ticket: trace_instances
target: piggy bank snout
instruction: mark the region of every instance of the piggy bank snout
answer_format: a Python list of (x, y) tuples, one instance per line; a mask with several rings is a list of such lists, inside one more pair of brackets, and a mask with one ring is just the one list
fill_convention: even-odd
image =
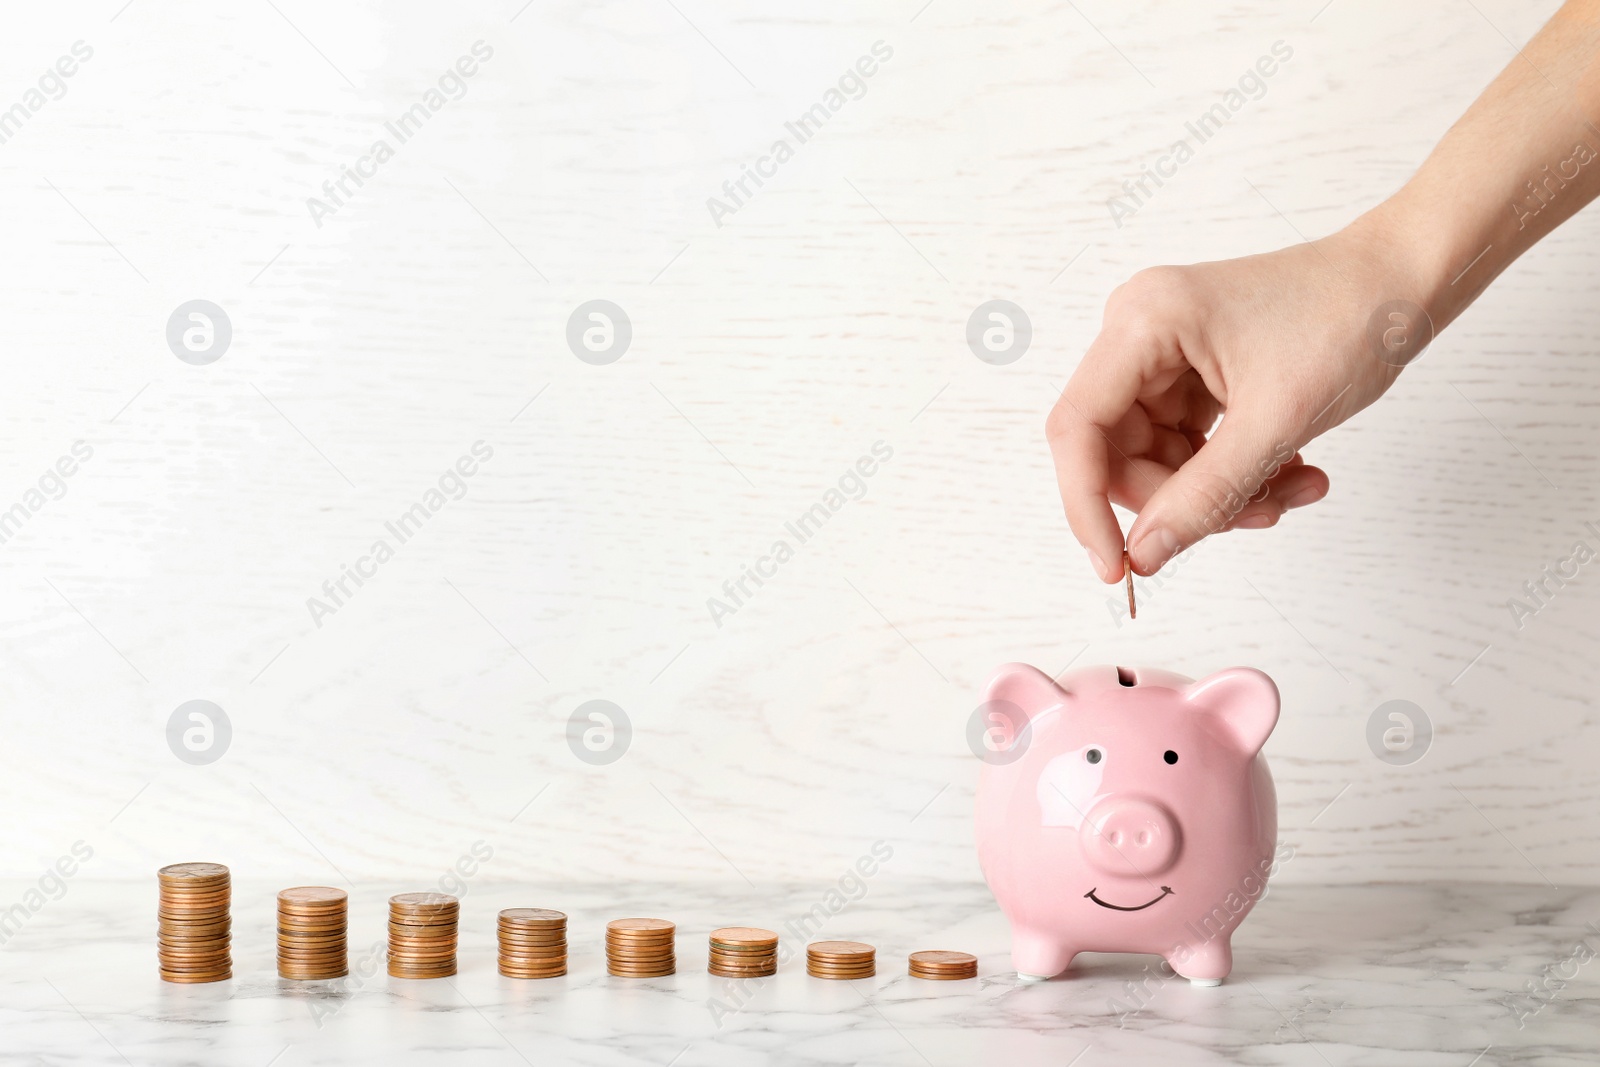
[(1094, 806), (1080, 828), (1080, 839), (1086, 856), (1091, 864), (1104, 873), (1127, 876), (1151, 876), (1167, 870), (1176, 860), (1180, 849), (1179, 828), (1176, 819), (1161, 805), (1147, 800), (1125, 796), (1106, 798)]

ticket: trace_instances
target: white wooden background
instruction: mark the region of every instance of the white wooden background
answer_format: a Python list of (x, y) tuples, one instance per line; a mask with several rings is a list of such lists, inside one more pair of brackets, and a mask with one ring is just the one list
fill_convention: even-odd
[[(160, 862), (207, 857), (282, 879), (430, 881), (478, 840), (495, 850), (480, 878), (832, 879), (875, 839), (893, 842), (895, 878), (975, 879), (966, 723), (986, 674), (1003, 661), (1153, 664), (1193, 675), (1249, 663), (1277, 678), (1287, 707), (1267, 750), (1279, 782), (1289, 881), (1600, 879), (1597, 563), (1518, 633), (1505, 602), (1599, 520), (1598, 214), (1583, 214), (1520, 263), (1374, 408), (1311, 448), (1334, 482), (1330, 499), (1273, 529), (1207, 543), (1120, 628), (1062, 519), (1043, 436), (1044, 416), (1094, 332), (1106, 293), (1138, 267), (1256, 252), (1334, 229), (1389, 192), (1556, 5), (1489, 0), (1182, 3), (733, 3), (722, 1), (367, 3), (106, 1), (18, 8), (0, 38), (0, 106), (10, 106), (78, 39), (95, 55), (0, 151), (5, 387), (0, 390), (0, 508), (10, 507), (80, 438), (95, 455), (0, 551), (1, 874), (33, 876), (80, 838), (94, 846), (93, 876), (145, 877)], [(479, 438), (495, 458), (344, 610), (314, 629), (304, 603)], [(879, 439), (895, 451), (868, 488), (719, 631), (704, 604)], [(1105, 201), (1280, 39), (1295, 57), (1133, 220), (1114, 228)], [(467, 88), (320, 230), (304, 204), (480, 38), (495, 50)], [(894, 56), (750, 203), (717, 228), (704, 204), (881, 39)], [(1424, 706), (1438, 730), (1431, 752), (1409, 768), (1381, 764), (1364, 741), (1368, 715), (1394, 697)], [(566, 716), (595, 697), (621, 704), (637, 729), (630, 752), (610, 767), (584, 766), (565, 745)], [(595, 297), (620, 303), (635, 326), (631, 351), (611, 367), (580, 363), (563, 342), (567, 315)], [(1006, 368), (975, 360), (962, 336), (971, 309), (1000, 296), (1032, 316), (1033, 349)], [(166, 317), (195, 297), (221, 304), (235, 327), (231, 350), (209, 367), (180, 363), (164, 344)], [(196, 697), (217, 701), (233, 721), (232, 748), (210, 767), (179, 763), (164, 741), (168, 714)]]

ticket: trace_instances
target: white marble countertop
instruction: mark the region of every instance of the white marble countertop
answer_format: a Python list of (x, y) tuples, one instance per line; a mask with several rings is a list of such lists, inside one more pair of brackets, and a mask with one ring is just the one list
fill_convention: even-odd
[[(1023, 986), (1009, 970), (1004, 922), (983, 885), (868, 886), (868, 893), (828, 920), (819, 936), (862, 939), (879, 948), (879, 976), (849, 984), (810, 979), (796, 957), (765, 983), (729, 983), (704, 973), (705, 935), (715, 926), (738, 923), (769, 925), (798, 947), (784, 923), (823, 897), (816, 887), (731, 891), (696, 885), (471, 885), (464, 901), (459, 976), (435, 981), (390, 980), (371, 949), (383, 935), (383, 899), (406, 886), (373, 887), (352, 892), (352, 964), (377, 968), (344, 991), (279, 981), (273, 970), (272, 885), (235, 883), (235, 979), (211, 986), (166, 986), (155, 976), (152, 885), (80, 881), (25, 920), (0, 951), (0, 1059), (33, 1064), (194, 1064), (256, 1067), (354, 1063), (547, 1064), (890, 1064), (894, 1065), (1315, 1064), (1402, 1067), (1594, 1064), (1600, 1035), (1600, 890), (1513, 886), (1275, 887), (1237, 934), (1235, 972), (1221, 988), (1203, 989), (1155, 978), (1154, 957), (1085, 955), (1064, 978)], [(559, 907), (571, 915), (569, 976), (536, 982), (503, 979), (494, 971), (494, 913), (516, 904)], [(607, 977), (601, 956), (604, 921), (629, 914), (656, 914), (679, 923), (679, 974), (656, 981)], [(909, 979), (904, 956), (920, 948), (954, 948), (980, 955), (979, 979), (938, 983)], [(20, 900), (27, 886), (6, 884), (4, 900)]]

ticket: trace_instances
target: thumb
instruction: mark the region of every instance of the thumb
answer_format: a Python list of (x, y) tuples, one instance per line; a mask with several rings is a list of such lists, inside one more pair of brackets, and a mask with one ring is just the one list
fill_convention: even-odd
[(1129, 531), (1129, 555), (1137, 572), (1148, 575), (1155, 572), (1176, 554), (1212, 533), (1221, 532), (1294, 454), (1297, 448), (1287, 432), (1269, 421), (1256, 417), (1242, 403), (1225, 416), (1208, 441), (1154, 492)]

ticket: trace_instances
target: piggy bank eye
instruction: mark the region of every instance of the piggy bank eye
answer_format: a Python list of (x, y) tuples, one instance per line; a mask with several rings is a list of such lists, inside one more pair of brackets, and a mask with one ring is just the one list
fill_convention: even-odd
[(1178, 754), (1172, 750), (1167, 750), (1164, 754), (1163, 758), (1166, 763), (1170, 765), (1178, 763)]
[(1103, 759), (1103, 754), (1101, 750), (1092, 746), (1086, 752), (1085, 756), (1088, 763), (1093, 764), (1097, 764)]

